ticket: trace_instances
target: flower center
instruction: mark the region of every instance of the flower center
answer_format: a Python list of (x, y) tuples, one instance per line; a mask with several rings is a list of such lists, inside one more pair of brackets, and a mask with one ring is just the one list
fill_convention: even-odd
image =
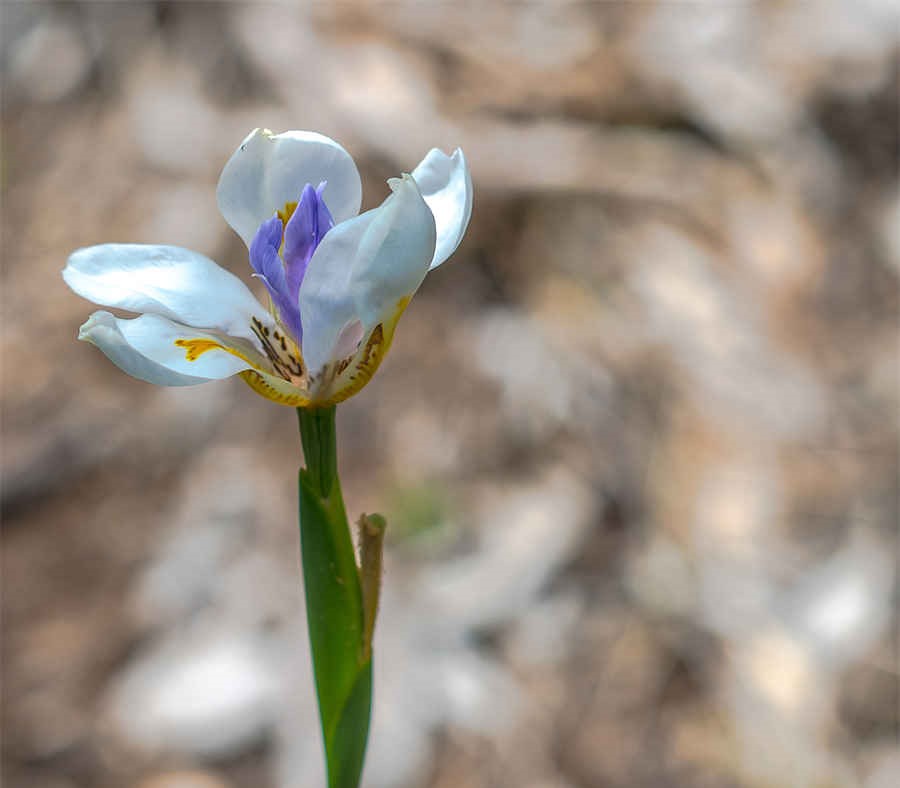
[[(269, 219), (261, 224), (250, 245), (250, 263), (257, 277), (262, 280), (270, 294), (276, 319), (298, 347), (302, 341), (302, 322), (299, 310), (299, 289), (315, 250), (325, 235), (335, 224), (321, 195), (325, 187), (324, 181), (317, 189), (306, 183), (297, 202), (288, 202)], [(280, 348), (281, 342), (276, 340), (275, 347)]]

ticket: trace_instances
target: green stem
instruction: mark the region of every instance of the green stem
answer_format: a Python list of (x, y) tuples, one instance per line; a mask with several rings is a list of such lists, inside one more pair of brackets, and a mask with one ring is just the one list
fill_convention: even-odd
[(312, 477), (323, 499), (329, 498), (332, 485), (337, 476), (336, 436), (335, 421), (336, 407), (332, 406), (327, 408), (297, 408), (301, 439), (307, 471)]
[(335, 422), (335, 411), (333, 407), (297, 410), (306, 466), (299, 474), (299, 508), (303, 571), (310, 642), (327, 766), (329, 788), (357, 788), (363, 767), (371, 707), (371, 658), (366, 643), (366, 631), (360, 574), (356, 562), (337, 472)]

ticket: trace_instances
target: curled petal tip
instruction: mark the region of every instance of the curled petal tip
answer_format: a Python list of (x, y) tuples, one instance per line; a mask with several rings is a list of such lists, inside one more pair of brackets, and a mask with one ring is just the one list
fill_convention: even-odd
[(91, 314), (88, 319), (79, 328), (77, 340), (87, 342), (93, 344), (97, 344), (95, 337), (96, 333), (108, 330), (109, 325), (116, 319), (112, 314), (104, 310), (99, 310)]
[(389, 178), (387, 182), (392, 191), (395, 192), (407, 185), (408, 185), (415, 189), (416, 193), (421, 195), (421, 191), (415, 178), (409, 173), (404, 172), (398, 177)]
[(89, 320), (79, 327), (77, 338), (79, 341), (92, 342), (91, 334), (93, 326), (92, 322), (93, 318), (92, 316)]
[(446, 260), (455, 250), (461, 241), (469, 222), (472, 206), (472, 180), (462, 151), (459, 147), (450, 156), (434, 147), (412, 172), (422, 196), (433, 213), (437, 229), (437, 241), (434, 255), (430, 268), (435, 268)]

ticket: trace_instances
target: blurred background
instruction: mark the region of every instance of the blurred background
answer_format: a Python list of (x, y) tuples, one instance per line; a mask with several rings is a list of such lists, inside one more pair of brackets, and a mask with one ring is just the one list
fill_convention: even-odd
[(414, 166), (430, 147), (464, 148), (474, 174), (475, 209), (467, 237), (451, 262), (429, 276), (401, 323), (392, 351), (373, 382), (337, 413), (347, 509), (386, 513), (390, 536), (376, 650), (376, 710), (364, 783), (367, 788), (884, 787), (900, 785), (897, 594), (900, 193), (898, 189), (898, 11), (891, 2), (359, 3), (8, 2), (2, 7), (3, 413), (3, 780), (11, 788), (297, 788), (322, 785), (322, 766), (299, 573), (294, 480), (300, 461), (295, 412), (260, 399), (237, 379), (198, 388), (160, 389), (126, 377), (75, 334), (93, 307), (68, 291), (58, 273), (76, 247), (111, 241), (172, 243), (204, 252), (249, 281), (246, 249), (217, 213), (214, 190), (221, 166), (252, 127), (316, 129), (341, 141), (362, 169), (366, 209), (385, 198), (385, 179)]

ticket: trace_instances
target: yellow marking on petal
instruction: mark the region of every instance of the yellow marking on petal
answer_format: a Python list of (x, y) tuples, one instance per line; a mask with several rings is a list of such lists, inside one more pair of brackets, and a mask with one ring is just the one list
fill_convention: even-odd
[(373, 330), (365, 346), (362, 356), (357, 362), (354, 358), (353, 371), (349, 378), (348, 384), (333, 394), (324, 404), (331, 405), (344, 401), (360, 391), (373, 377), (390, 346), (390, 339), (385, 339), (383, 325), (379, 324)]
[(214, 341), (205, 339), (197, 339), (187, 340), (179, 339), (174, 342), (175, 345), (186, 349), (185, 356), (187, 360), (192, 362), (197, 360), (203, 353), (213, 349), (225, 349), (222, 345)]
[(257, 393), (274, 402), (292, 407), (308, 407), (311, 403), (311, 399), (297, 389), (286, 382), (282, 383), (276, 378), (265, 376), (254, 370), (246, 370), (239, 373), (240, 377)]
[(391, 334), (393, 334), (393, 330), (398, 322), (400, 317), (403, 313), (412, 299), (412, 295), (408, 295), (400, 299), (397, 304), (394, 314), (390, 320), (388, 321), (391, 326)]
[(198, 338), (194, 339), (178, 339), (174, 341), (174, 344), (185, 349), (185, 359), (194, 363), (201, 355), (211, 350), (217, 349), (228, 353), (244, 361), (254, 367), (258, 367), (257, 363), (253, 361), (238, 349), (224, 345), (216, 341), (204, 338)]
[[(258, 362), (253, 361), (240, 350), (206, 338), (176, 339), (174, 345), (185, 349), (185, 356), (188, 361), (196, 361), (202, 354), (212, 350), (221, 350), (236, 356), (254, 368), (237, 373), (253, 390), (272, 401), (293, 407), (305, 407), (312, 404), (307, 392), (290, 381), (269, 373), (262, 368)], [(270, 329), (254, 316), (253, 321), (254, 331), (268, 352), (271, 346), (269, 341)], [(284, 357), (275, 356), (274, 371), (280, 375), (290, 372), (302, 372), (302, 361), (297, 350), (297, 359), (292, 359), (298, 367), (286, 370)], [(287, 348), (286, 341), (276, 329), (274, 336)]]

